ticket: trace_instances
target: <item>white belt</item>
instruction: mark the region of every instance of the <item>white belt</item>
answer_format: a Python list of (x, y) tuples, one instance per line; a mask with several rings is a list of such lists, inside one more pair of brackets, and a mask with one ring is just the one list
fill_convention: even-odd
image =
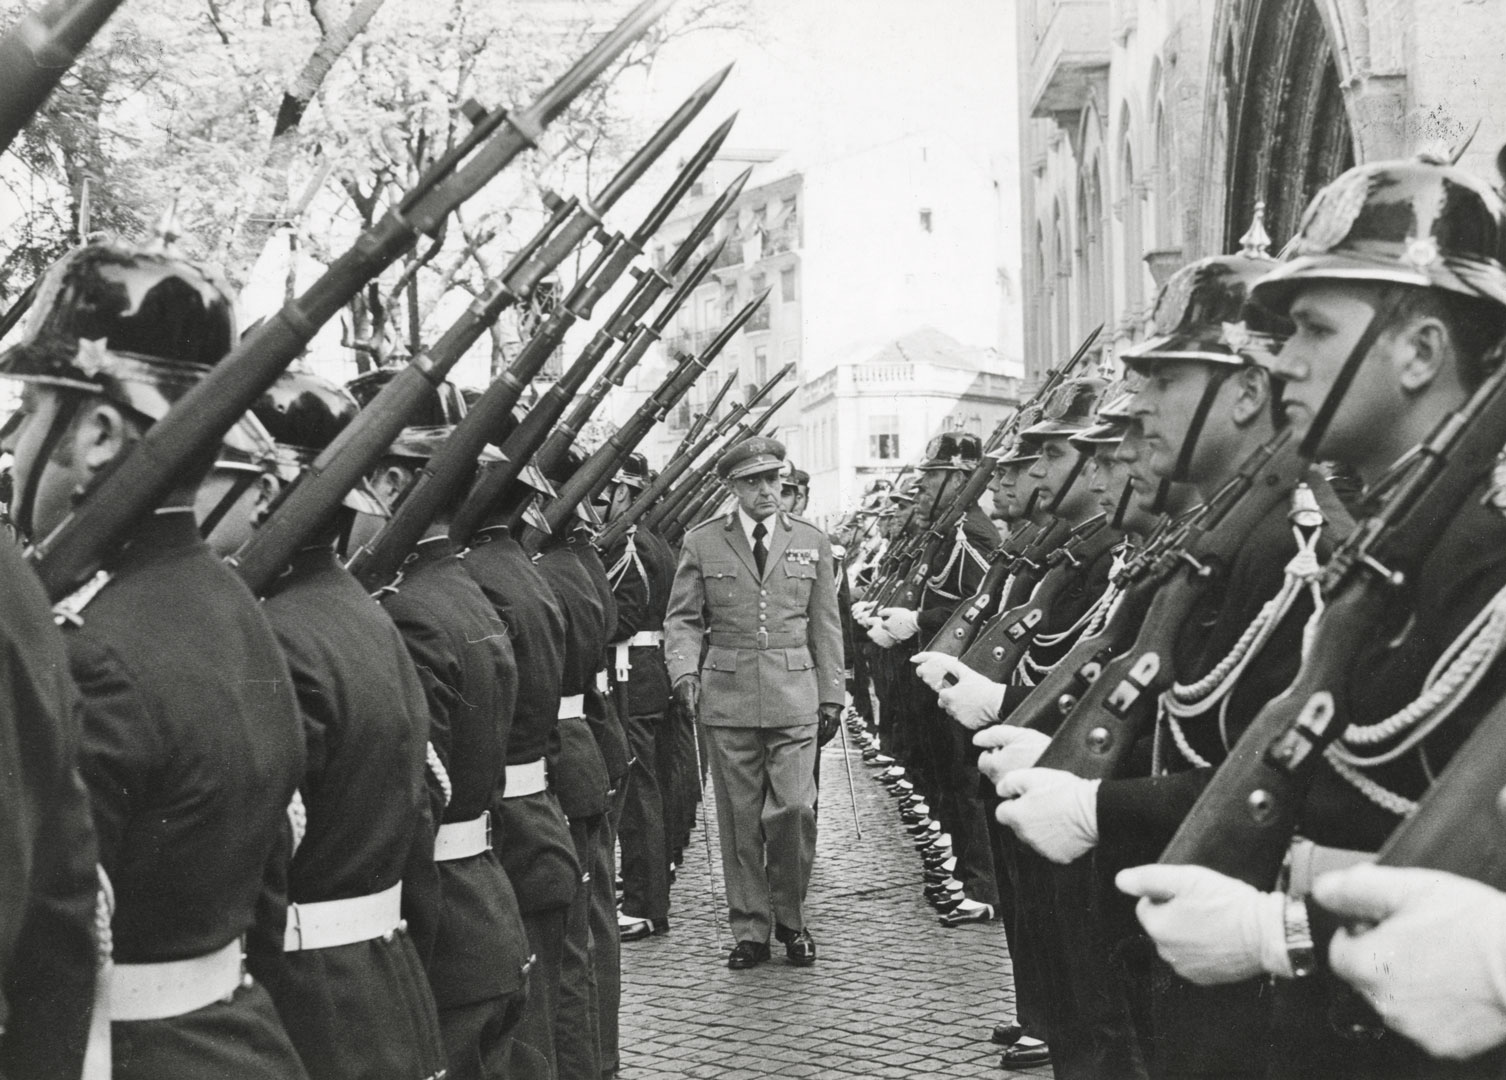
[(401, 882), (381, 892), (347, 899), (304, 904), (289, 904), (283, 949), (287, 952), (329, 948), (351, 944), (389, 935), (401, 926)]
[(184, 1015), (231, 996), (250, 976), (244, 976), (242, 942), (238, 939), (216, 951), (186, 960), (152, 963), (114, 965), (109, 986), (110, 1017), (111, 1021), (138, 1021), (164, 1019)]
[(483, 853), (491, 848), (491, 821), (489, 812), (484, 812), (473, 820), (442, 824), (437, 831), (434, 849), (434, 860), (438, 862), (459, 860)]
[(631, 647), (653, 647), (662, 645), (664, 641), (664, 634), (662, 630), (646, 630), (635, 633), (629, 639), (613, 644), (616, 676), (619, 683), (628, 681), (631, 666), (629, 651)]
[(609, 693), (610, 687), (607, 669), (603, 668), (596, 673), (596, 688), (598, 692), (604, 695)]
[(522, 764), (506, 766), (504, 800), (538, 793), (547, 790), (547, 771), (545, 758)]
[(561, 697), (557, 715), (559, 719), (579, 718), (585, 715), (583, 694)]

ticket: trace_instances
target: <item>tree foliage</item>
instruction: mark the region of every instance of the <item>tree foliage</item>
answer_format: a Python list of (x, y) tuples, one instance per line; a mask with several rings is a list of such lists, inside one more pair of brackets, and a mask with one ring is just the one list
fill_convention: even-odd
[[(488, 107), (531, 100), (627, 8), (626, 0), (163, 0), (129, 0), (0, 163), (0, 187), (21, 210), (0, 227), (0, 301), (9, 301), (78, 237), (85, 200), (90, 230), (139, 237), (173, 205), (191, 253), (223, 268), (239, 288), (279, 267), (292, 294), (384, 213), (468, 124), (461, 106), (471, 98)], [(455, 306), (443, 298), (457, 288), (474, 294), (544, 220), (543, 189), (598, 184), (662, 118), (632, 115), (630, 92), (668, 38), (745, 22), (747, 0), (701, 0), (679, 6), (548, 130), (542, 145), (483, 191), (446, 228), (363, 292), (344, 317), (341, 338), (369, 362), (415, 348), (444, 328), (430, 325)], [(514, 334), (503, 326), (492, 336), (493, 364), (500, 362)], [(0, 25), (12, 23), (23, 5), (17, 0), (0, 0)]]

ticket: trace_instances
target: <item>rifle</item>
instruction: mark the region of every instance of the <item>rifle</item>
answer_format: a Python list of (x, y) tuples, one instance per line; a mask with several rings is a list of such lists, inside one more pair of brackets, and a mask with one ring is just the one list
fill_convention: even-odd
[[(769, 380), (745, 403), (738, 404), (709, 432), (705, 433), (687, 452), (678, 453), (666, 463), (665, 468), (597, 538), (597, 547), (607, 551), (624, 537), (630, 527), (651, 511), (656, 501), (708, 448), (736, 425), (742, 427), (740, 421), (795, 365), (789, 364)], [(723, 387), (730, 386), (738, 373), (732, 372)], [(708, 471), (715, 461), (714, 456), (705, 464)], [(738, 436), (734, 434), (728, 443), (738, 441)], [(792, 388), (785, 400), (798, 389)]]
[[(725, 70), (695, 93), (622, 169), (594, 203), (548, 195), (551, 218), (514, 256), (499, 278), (428, 351), (419, 353), (325, 449), (282, 497), (270, 516), (229, 560), (254, 592), (260, 594), (281, 571), (294, 551), (377, 461), (425, 400), (501, 313), (532, 294), (541, 280), (554, 270), (580, 240), (594, 231), (601, 242), (600, 217), (649, 167), (704, 104)], [(592, 264), (598, 267), (611, 251), (607, 246)]]
[(59, 81), (103, 25), (120, 5), (123, 0), (53, 0), (38, 10), (24, 13), (0, 41), (0, 154), (8, 148), (16, 136), (42, 107)]
[(53, 601), (62, 598), (94, 575), (124, 535), (163, 501), (191, 463), (210, 460), (227, 432), (304, 348), (322, 324), (344, 307), (370, 279), (386, 269), (424, 234), (433, 234), (445, 217), (539, 137), (541, 131), (663, 12), (671, 0), (644, 0), (530, 106), (514, 115), (499, 109), (483, 118), (452, 150), (431, 166), (395, 208), (357, 240), (310, 288), (248, 334), (160, 420), (114, 462), (105, 483), (97, 484), (57, 527), (30, 550), (40, 578)]
[(704, 410), (696, 413), (684, 436), (671, 456), (671, 461), (685, 454), (699, 439), (708, 424), (713, 420), (725, 397), (738, 378), (738, 372), (734, 370), (728, 374), (722, 385)]
[[(519, 352), (508, 369), (495, 379), (419, 474), (380, 533), (352, 556), (348, 569), (372, 592), (391, 581), (409, 552), (441, 510), (452, 501), (474, 471), (479, 454), (504, 423), (524, 391), (578, 320), (589, 319), (596, 302), (610, 289), (641, 249), (641, 243), (661, 225), (710, 159), (705, 147), (683, 167), (629, 242), (621, 232), (608, 234), (597, 219), (595, 235), (601, 249), (565, 297)], [(704, 85), (683, 105), (635, 160), (660, 152), (704, 105), (726, 74), (725, 70)], [(609, 191), (626, 191), (620, 172), (609, 185)]]
[[(733, 317), (699, 356), (686, 354), (660, 386), (627, 421), (586, 459), (542, 511), (550, 530), (559, 531), (580, 502), (594, 499), (615, 472), (618, 464), (679, 401), (725, 346), (764, 301), (771, 290), (766, 289)], [(544, 537), (536, 529), (524, 536), (524, 547), (536, 552)]]
[[(556, 465), (552, 450), (561, 431), (567, 432), (558, 452), (562, 454), (611, 387), (620, 386), (646, 350), (649, 341), (656, 340), (686, 300), (704, 280), (726, 242), (720, 243), (704, 256), (675, 291), (649, 327), (622, 322), (625, 312), (646, 309), (674, 276), (678, 274), (741, 190), (740, 179), (710, 206), (677, 249), (664, 270), (641, 273), (636, 284), (579, 357), (508, 436), (501, 447), (503, 460), (483, 467), (465, 501), (451, 524), (450, 536), (463, 546), (497, 505), (503, 493), (515, 483), (531, 459), (542, 470)], [(623, 343), (608, 369), (552, 436), (550, 430), (590, 373), (615, 341)], [(693, 177), (710, 161), (731, 127), (731, 118), (708, 141), (682, 175)], [(651, 234), (633, 242), (639, 250)]]
[(1422, 445), (1398, 464), (1379, 486), (1386, 498), (1377, 513), (1361, 522), (1332, 555), (1320, 579), (1325, 605), (1312, 630), (1297, 677), (1287, 691), (1262, 709), (1203, 792), (1162, 856), (1162, 861), (1204, 865), (1262, 888), (1269, 888), (1284, 858), (1300, 807), (1324, 751), (1349, 725), (1345, 688), (1364, 653), (1377, 646), (1377, 631), (1404, 596), (1438, 537), (1491, 468), (1506, 437), (1506, 367), (1497, 367), (1465, 404), (1445, 418)]
[[(1025, 601), (1009, 608), (979, 632), (972, 646), (960, 659), (969, 667), (995, 682), (1005, 683), (1034, 640), (1042, 624), (1046, 621), (1057, 598), (1080, 568), (1091, 565), (1122, 539), (1121, 534), (1107, 525), (1106, 515), (1100, 514), (1073, 528), (1065, 544), (1055, 543), (1045, 561), (1038, 583)], [(1016, 577), (1036, 574), (1028, 569), (1017, 571)], [(1028, 554), (1021, 558), (1031, 567), (1035, 567)]]
[[(714, 473), (717, 457), (713, 456), (697, 471), (700, 478), (695, 484), (684, 485), (689, 496), (672, 515), (663, 518), (666, 538), (678, 539), (725, 495), (723, 483)], [(754, 421), (740, 425), (740, 431), (724, 443), (724, 448), (746, 439), (760, 435), (766, 430), (777, 411), (795, 395), (797, 387), (790, 390)]]

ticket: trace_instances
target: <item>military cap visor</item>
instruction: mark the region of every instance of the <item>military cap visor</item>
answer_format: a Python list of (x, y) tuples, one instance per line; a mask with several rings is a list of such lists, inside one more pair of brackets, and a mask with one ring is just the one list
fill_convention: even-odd
[(1121, 442), (1128, 428), (1128, 422), (1116, 420), (1107, 420), (1094, 425), (1069, 437), (1069, 442), (1078, 449), (1091, 451), (1099, 447), (1110, 445), (1116, 445)]
[[(315, 459), (318, 452), (305, 448), (276, 443), (270, 461), (272, 469), (281, 480), (288, 483), (296, 481), (305, 467)], [(347, 491), (341, 503), (344, 507), (366, 515), (385, 518), (391, 516), (391, 510), (366, 478), (362, 478), (354, 487)], [(230, 467), (223, 457), (216, 465), (221, 468)]]
[(717, 473), (720, 479), (726, 481), (781, 472), (785, 466), (785, 446), (776, 440), (764, 437), (754, 437), (742, 441), (725, 451), (717, 464)]
[(1434, 253), (1424, 242), (1414, 254), (1417, 260), (1409, 261), (1402, 245), (1378, 244), (1355, 245), (1351, 251), (1300, 256), (1273, 269), (1253, 287), (1253, 298), (1261, 307), (1278, 314), (1286, 315), (1300, 287), (1309, 282), (1327, 280), (1410, 285), (1423, 288), (1439, 288), (1492, 301), (1506, 308), (1506, 272), (1501, 265), (1484, 261), (1436, 256), (1424, 269), (1417, 265)]

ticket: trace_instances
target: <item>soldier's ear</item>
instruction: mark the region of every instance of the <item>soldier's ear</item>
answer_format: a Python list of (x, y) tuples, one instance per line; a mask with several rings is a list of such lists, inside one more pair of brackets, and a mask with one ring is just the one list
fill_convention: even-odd
[(109, 466), (141, 434), (138, 425), (116, 406), (106, 401), (95, 400), (86, 402), (70, 436), (73, 446), (73, 459), (92, 475)]
[(1402, 390), (1409, 395), (1420, 393), (1433, 384), (1441, 372), (1447, 358), (1453, 355), (1452, 342), (1449, 332), (1441, 320), (1431, 316), (1422, 316), (1414, 320), (1394, 337), (1392, 344), (1392, 364)]
[(1232, 409), (1232, 416), (1237, 426), (1244, 427), (1261, 417), (1270, 415), (1270, 405), (1272, 394), (1272, 387), (1268, 372), (1262, 368), (1251, 364), (1238, 369), (1234, 374), (1235, 396)]

